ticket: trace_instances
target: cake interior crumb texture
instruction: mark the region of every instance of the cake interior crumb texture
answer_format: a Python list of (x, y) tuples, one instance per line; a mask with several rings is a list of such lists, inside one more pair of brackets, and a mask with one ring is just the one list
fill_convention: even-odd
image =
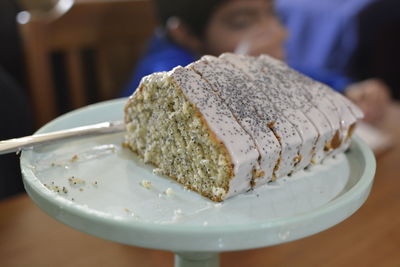
[(125, 108), (125, 120), (127, 128), (126, 141), (130, 149), (144, 159), (145, 163), (150, 163), (156, 166), (161, 173), (174, 179), (188, 188), (197, 192), (214, 201), (222, 201), (229, 189), (229, 182), (232, 177), (233, 167), (229, 156), (223, 143), (218, 140), (209, 129), (204, 119), (195, 106), (188, 101), (179, 86), (168, 76), (166, 72), (161, 72), (144, 78), (139, 88), (129, 100)]

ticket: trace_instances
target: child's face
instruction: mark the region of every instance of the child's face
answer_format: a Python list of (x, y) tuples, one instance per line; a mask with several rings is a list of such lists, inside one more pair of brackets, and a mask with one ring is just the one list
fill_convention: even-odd
[(280, 59), (284, 58), (283, 46), (286, 36), (286, 31), (275, 16), (272, 1), (270, 0), (231, 0), (217, 8), (210, 20), (205, 33), (204, 48), (204, 52), (209, 54), (218, 55), (224, 52), (235, 52), (252, 55), (258, 55), (262, 53), (266, 53)]

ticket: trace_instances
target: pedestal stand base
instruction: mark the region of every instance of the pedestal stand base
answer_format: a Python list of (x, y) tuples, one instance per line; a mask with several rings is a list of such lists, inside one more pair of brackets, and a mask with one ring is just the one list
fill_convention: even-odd
[(219, 267), (219, 254), (217, 253), (186, 252), (176, 252), (175, 255), (175, 262), (174, 266), (177, 267)]

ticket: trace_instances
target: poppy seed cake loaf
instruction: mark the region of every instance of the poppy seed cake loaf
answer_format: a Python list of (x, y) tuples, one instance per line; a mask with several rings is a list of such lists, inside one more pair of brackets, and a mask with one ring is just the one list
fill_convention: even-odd
[(329, 88), (302, 75), (291, 69), (284, 63), (265, 55), (257, 57), (241, 56), (227, 53), (218, 57), (206, 56), (185, 67), (178, 67), (168, 72), (155, 73), (143, 78), (139, 87), (129, 99), (125, 107), (126, 145), (146, 162), (155, 165), (159, 173), (169, 176), (190, 189), (214, 201), (220, 201), (276, 179), (293, 173), (310, 165), (319, 163), (325, 158), (344, 151), (349, 145), (356, 122), (362, 118), (362, 113), (356, 106), (339, 94)]

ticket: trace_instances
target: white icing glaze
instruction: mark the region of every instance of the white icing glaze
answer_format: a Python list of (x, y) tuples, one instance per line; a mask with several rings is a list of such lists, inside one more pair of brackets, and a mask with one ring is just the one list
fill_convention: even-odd
[[(265, 137), (259, 134), (268, 131), (268, 124), (281, 147), (281, 159), (280, 164), (275, 167), (275, 177), (281, 177), (293, 172), (296, 161), (301, 145), (301, 138), (289, 122), (283, 119), (281, 115), (273, 106), (263, 92), (254, 87), (250, 79), (241, 70), (236, 68), (232, 65), (222, 61), (218, 58), (207, 56), (202, 59), (199, 63), (194, 64), (194, 68), (207, 80), (216, 88), (221, 96), (238, 115), (241, 125), (246, 128), (250, 135), (255, 139), (262, 157), (260, 164), (263, 170), (269, 174), (273, 168), (269, 159), (272, 155), (277, 158), (279, 150), (270, 150), (276, 147), (276, 143), (274, 139), (265, 144)], [(256, 180), (256, 183), (262, 184), (269, 180), (268, 175), (266, 178)], [(250, 119), (256, 123), (252, 125), (245, 125)], [(275, 142), (272, 146), (269, 144), (271, 141)]]
[(351, 124), (353, 124), (357, 120), (353, 115), (349, 108), (347, 106), (342, 100), (342, 96), (325, 85), (321, 83), (315, 83), (318, 85), (317, 89), (325, 92), (327, 97), (337, 109), (340, 117), (341, 126), (341, 130), (342, 134), (341, 139), (343, 139), (347, 134), (349, 128)]
[(364, 115), (361, 109), (350, 100), (346, 97), (342, 96), (341, 101), (343, 101), (348, 107), (356, 119), (360, 120), (364, 118)]
[[(363, 119), (364, 117), (364, 115), (360, 108), (353, 103), (346, 97), (342, 95), (338, 94), (338, 101), (342, 101), (347, 107), (353, 116), (357, 121)], [(334, 152), (335, 155), (343, 151), (347, 150), (350, 145), (351, 141), (351, 138), (348, 138), (347, 135), (351, 136), (352, 133), (349, 132), (350, 129), (349, 128), (341, 148)]]
[[(321, 112), (329, 123), (332, 131), (329, 135), (333, 137), (338, 129), (341, 136), (344, 136), (343, 129), (343, 124), (341, 112), (335, 104), (333, 99), (331, 97), (329, 92), (333, 90), (329, 88), (326, 90), (322, 90), (320, 84), (288, 67), (285, 63), (281, 62), (277, 63), (277, 59), (272, 59), (265, 55), (263, 55), (258, 58), (261, 60), (276, 73), (277, 72), (285, 76), (289, 83), (293, 83), (296, 87), (297, 93), (307, 100)], [(330, 154), (323, 150), (318, 150), (316, 155), (320, 160)], [(267, 62), (274, 62), (274, 64), (270, 64)]]
[[(291, 78), (290, 80), (298, 81), (305, 86), (301, 86), (303, 92), (306, 97), (310, 99), (314, 98), (313, 103), (317, 105), (318, 109), (323, 112), (330, 122), (333, 130), (339, 130), (341, 143), (339, 148), (329, 152), (328, 155), (334, 155), (342, 152), (347, 149), (350, 143), (350, 139), (346, 138), (349, 134), (350, 126), (363, 117), (363, 115), (359, 108), (352, 103), (346, 98), (325, 85), (309, 78), (287, 67), (285, 63), (269, 58), (268, 60), (273, 62), (276, 67), (282, 70), (286, 68), (287, 69), (286, 74)], [(265, 60), (269, 57), (266, 56), (260, 56)], [(337, 123), (336, 124), (337, 119), (339, 122), (339, 127), (337, 128)], [(329, 113), (335, 115), (328, 117)], [(321, 103), (325, 103), (322, 106)]]
[[(192, 70), (188, 68), (177, 67), (168, 73), (171, 79), (181, 88), (187, 99), (197, 107), (207, 122), (208, 126), (218, 139), (224, 143), (229, 153), (234, 164), (234, 175), (230, 182), (229, 190), (223, 198), (227, 198), (250, 189), (250, 183), (252, 176), (252, 172), (256, 165), (259, 154), (255, 147), (253, 140), (242, 128), (237, 122), (228, 108), (214, 92), (206, 82), (196, 73)], [(220, 193), (220, 189), (214, 189)]]
[(350, 127), (353, 124), (358, 120), (357, 116), (362, 118), (362, 112), (353, 104), (349, 105), (350, 102), (346, 102), (346, 97), (332, 90), (326, 86), (322, 84), (322, 90), (325, 90), (331, 97), (332, 101), (338, 108), (340, 112), (341, 118), (342, 135), (341, 138), (342, 142), (341, 146), (337, 149), (333, 150), (329, 155), (336, 155), (343, 152), (349, 148), (351, 142), (351, 139), (346, 137), (349, 135)]
[(274, 106), (277, 112), (281, 113), (284, 119), (288, 120), (297, 131), (302, 140), (302, 144), (300, 151), (301, 159), (295, 167), (296, 170), (302, 169), (310, 164), (318, 137), (318, 132), (316, 128), (303, 111), (292, 104), (292, 99), (286, 95), (285, 89), (282, 85), (282, 82), (276, 79), (272, 80), (270, 76), (262, 71), (262, 64), (253, 57), (241, 56), (229, 53), (225, 53), (219, 57), (233, 64), (242, 71), (250, 78), (253, 85), (256, 90), (261, 90), (262, 92)]
[[(319, 104), (312, 103), (310, 100), (311, 94), (307, 94), (309, 97), (302, 93), (302, 91), (307, 90), (303, 88), (305, 85), (297, 80), (290, 77), (287, 73), (288, 66), (282, 62), (263, 54), (262, 56), (258, 57), (256, 61), (269, 78), (272, 87), (278, 87), (281, 89), (281, 93), (285, 94), (287, 98), (296, 109), (300, 109), (309, 119), (313, 123), (319, 134), (319, 137), (315, 145), (315, 153), (313, 159), (313, 163), (319, 163), (325, 158), (327, 153), (324, 150), (325, 145), (334, 137), (336, 131), (333, 125), (337, 125), (337, 117), (328, 112), (324, 113), (318, 107)], [(321, 109), (325, 109), (322, 106)]]

